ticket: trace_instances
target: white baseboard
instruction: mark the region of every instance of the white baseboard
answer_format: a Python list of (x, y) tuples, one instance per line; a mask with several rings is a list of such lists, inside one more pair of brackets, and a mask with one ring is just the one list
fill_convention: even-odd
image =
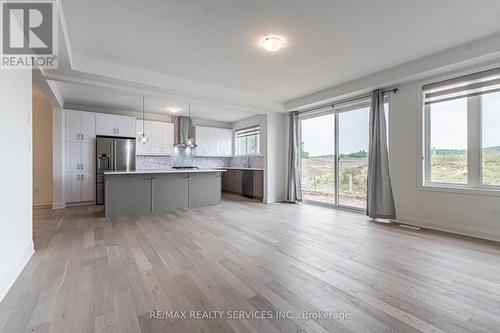
[(53, 205), (50, 203), (48, 204), (35, 204), (31, 207), (34, 209), (52, 209)]
[(1, 302), (12, 286), (28, 262), (34, 253), (34, 245), (32, 241), (23, 252), (21, 256), (18, 258), (14, 264), (9, 270), (5, 276), (0, 283), (0, 302)]
[(65, 202), (54, 202), (52, 205), (52, 209), (61, 209), (66, 207), (66, 206)]
[(33, 208), (41, 207), (52, 206), (52, 202), (36, 202), (36, 203), (34, 202), (32, 206), (33, 206)]
[(500, 242), (500, 231), (490, 230), (476, 229), (468, 227), (461, 225), (455, 225), (449, 222), (433, 220), (426, 220), (413, 217), (409, 216), (399, 216), (394, 222), (411, 225), (433, 230), (441, 231), (472, 237), (499, 242)]

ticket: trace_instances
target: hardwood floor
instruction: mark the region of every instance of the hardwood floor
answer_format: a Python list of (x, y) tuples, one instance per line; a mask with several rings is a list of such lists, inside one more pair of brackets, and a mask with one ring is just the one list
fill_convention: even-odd
[[(500, 332), (500, 244), (436, 232), (407, 230), (396, 226), (369, 222), (363, 215), (308, 205), (273, 204), (268, 205), (229, 196), (222, 205), (190, 210), (176, 210), (167, 214), (136, 217), (104, 218), (99, 207), (88, 207), (35, 211), (34, 234), (36, 252), (0, 306), (0, 330), (10, 332), (271, 332)], [(179, 317), (186, 311), (185, 315), (213, 316), (213, 319), (151, 318), (150, 311), (171, 311)], [(305, 310), (309, 316), (320, 313), (334, 318), (313, 318), (302, 315)], [(227, 319), (234, 315), (247, 316), (242, 319)], [(154, 314), (165, 317), (168, 312)], [(213, 310), (227, 311), (220, 315)]]

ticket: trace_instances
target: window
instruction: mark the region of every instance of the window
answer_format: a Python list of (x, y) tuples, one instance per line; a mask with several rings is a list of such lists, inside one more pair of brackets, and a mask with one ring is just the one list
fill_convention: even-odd
[(476, 188), (481, 189), (500, 189), (500, 69), (494, 69), (423, 86), (424, 116), (424, 186)]
[(240, 129), (235, 131), (235, 142), (236, 140), (235, 149), (235, 155), (255, 155), (260, 154), (260, 126), (254, 126), (248, 128)]
[[(369, 132), (369, 98), (347, 105), (341, 105), (332, 109), (315, 114), (305, 113), (300, 119), (301, 145), (301, 186), (303, 198), (307, 200), (331, 204), (341, 207), (347, 207), (361, 210), (366, 208)], [(384, 106), (387, 121), (389, 105), (387, 100)]]
[(429, 157), (431, 162), (430, 171), (430, 178), (431, 182), (446, 183), (454, 183), (467, 184), (467, 98), (461, 99), (446, 101), (441, 103), (431, 104), (429, 109), (431, 126), (430, 131), (430, 143), (431, 153)]

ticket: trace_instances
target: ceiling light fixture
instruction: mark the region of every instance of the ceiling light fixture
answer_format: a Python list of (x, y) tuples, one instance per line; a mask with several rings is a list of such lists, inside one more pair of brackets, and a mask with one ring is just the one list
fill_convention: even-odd
[(172, 106), (168, 106), (170, 107), (166, 107), (166, 110), (172, 113), (177, 113), (181, 111), (182, 109), (178, 107)]
[(285, 43), (284, 38), (279, 36), (274, 35), (270, 35), (261, 40), (261, 46), (266, 50), (270, 52), (275, 52), (279, 50), (283, 47)]

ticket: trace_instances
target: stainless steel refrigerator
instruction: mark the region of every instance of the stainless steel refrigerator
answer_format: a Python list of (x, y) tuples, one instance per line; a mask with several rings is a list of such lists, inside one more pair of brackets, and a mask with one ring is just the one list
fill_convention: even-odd
[(104, 204), (105, 190), (105, 182), (104, 171), (127, 171), (136, 169), (136, 142), (135, 138), (123, 138), (104, 136), (97, 136), (96, 141), (96, 203), (99, 205)]

